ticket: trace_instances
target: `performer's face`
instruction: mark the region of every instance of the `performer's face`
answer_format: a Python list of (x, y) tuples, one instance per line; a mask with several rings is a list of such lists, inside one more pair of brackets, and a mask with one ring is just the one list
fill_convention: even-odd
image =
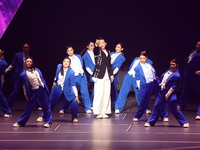
[(196, 47), (197, 50), (200, 51), (200, 42), (197, 42)]
[(93, 51), (94, 49), (94, 44), (95, 43), (91, 42), (90, 43), (87, 47), (87, 48), (89, 51)]
[(63, 66), (63, 68), (68, 68), (69, 67), (71, 62), (70, 63), (70, 59), (66, 59), (68, 58), (64, 59), (62, 64)]
[(139, 58), (140, 63), (145, 64), (147, 59), (147, 57), (146, 56), (142, 56), (142, 54)]
[(0, 56), (3, 56), (4, 52), (1, 48), (0, 51)]
[(120, 44), (117, 44), (115, 48), (116, 53), (120, 53), (123, 49)]
[(28, 58), (27, 60), (26, 58), (25, 64), (26, 62), (26, 67), (29, 68), (31, 67), (33, 63), (32, 59)]
[(74, 54), (74, 49), (71, 47), (69, 47), (66, 51), (69, 56), (73, 56)]
[(171, 71), (175, 71), (178, 67), (178, 65), (174, 62), (171, 61), (170, 63), (170, 67)]
[(28, 44), (24, 44), (23, 47), (23, 52), (27, 54), (28, 54), (30, 50), (30, 46)]
[(103, 50), (104, 50), (107, 44), (104, 40), (99, 40), (99, 47)]

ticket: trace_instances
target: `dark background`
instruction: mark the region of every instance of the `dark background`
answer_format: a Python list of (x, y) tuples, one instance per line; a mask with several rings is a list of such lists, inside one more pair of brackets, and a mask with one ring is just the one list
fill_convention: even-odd
[[(181, 1), (158, 1), (160, 2), (146, 1), (122, 0), (118, 1), (110, 0), (100, 0), (96, 1), (82, 0), (25, 0), (22, 4), (1, 40), (1, 44), (5, 50), (5, 56), (8, 63), (13, 59), (14, 53), (21, 51), (23, 43), (29, 43), (31, 47), (31, 53), (35, 60), (37, 67), (41, 69), (46, 80), (49, 86), (51, 86), (55, 73), (56, 65), (61, 62), (66, 55), (65, 52), (65, 47), (68, 45), (73, 45), (75, 49), (75, 53), (80, 53), (88, 40), (93, 40), (101, 36), (105, 38), (108, 44), (106, 48), (113, 52), (117, 42), (123, 42), (125, 48), (124, 50), (124, 54), (126, 58), (126, 62), (123, 68), (125, 71), (134, 58), (138, 56), (141, 50), (148, 50), (149, 58), (153, 61), (159, 77), (168, 67), (170, 59), (175, 57), (180, 60), (180, 69), (182, 74), (185, 64), (186, 58), (192, 49), (194, 49), (196, 43), (199, 39), (200, 27), (199, 6), (199, 2), (194, 0), (185, 2)], [(10, 80), (9, 76), (12, 73), (7, 74), (7, 80)]]

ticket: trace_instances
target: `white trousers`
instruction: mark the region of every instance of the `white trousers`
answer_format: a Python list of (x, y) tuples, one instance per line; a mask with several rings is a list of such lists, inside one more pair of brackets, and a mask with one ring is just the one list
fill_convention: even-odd
[(94, 92), (93, 109), (93, 113), (95, 114), (99, 114), (103, 115), (106, 114), (111, 114), (111, 100), (110, 96), (111, 86), (111, 82), (109, 78), (107, 70), (106, 71), (106, 72), (103, 79), (96, 79), (96, 82), (94, 82)]

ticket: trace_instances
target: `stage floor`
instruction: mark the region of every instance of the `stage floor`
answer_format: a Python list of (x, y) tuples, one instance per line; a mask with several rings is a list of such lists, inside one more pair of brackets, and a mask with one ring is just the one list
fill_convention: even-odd
[(53, 126), (50, 128), (44, 128), (42, 122), (35, 122), (41, 111), (34, 110), (26, 126), (17, 128), (11, 125), (15, 123), (22, 113), (22, 109), (14, 109), (12, 118), (3, 118), (2, 111), (0, 114), (0, 150), (15, 149), (25, 150), (30, 149), (42, 149), (49, 150), (53, 149), (62, 150), (70, 149), (101, 150), (126, 150), (130, 149), (141, 150), (149, 149), (157, 150), (155, 149), (164, 150), (182, 150), (200, 149), (200, 121), (196, 121), (195, 119), (196, 110), (198, 106), (197, 104), (192, 104), (189, 109), (183, 112), (190, 123), (190, 128), (182, 128), (171, 114), (169, 114), (169, 122), (162, 122), (160, 119), (154, 127), (144, 127), (145, 122), (149, 116), (145, 114), (138, 122), (133, 122), (133, 112), (129, 111), (126, 111), (120, 114), (111, 114), (109, 119), (96, 119), (94, 115), (90, 114), (86, 114), (83, 112), (79, 113), (79, 123), (72, 123), (70, 119), (70, 114), (59, 115), (57, 109), (53, 114)]

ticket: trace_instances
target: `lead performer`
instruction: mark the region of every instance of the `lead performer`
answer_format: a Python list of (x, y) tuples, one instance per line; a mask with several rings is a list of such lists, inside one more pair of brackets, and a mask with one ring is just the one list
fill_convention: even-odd
[(95, 61), (95, 65), (96, 63), (95, 69), (93, 73), (94, 89), (94, 94), (93, 109), (93, 113), (98, 116), (95, 117), (99, 119), (105, 118), (103, 119), (110, 117), (106, 114), (111, 114), (111, 100), (110, 95), (111, 87), (111, 83), (113, 80), (114, 79), (112, 71), (111, 60), (110, 52), (107, 49), (106, 51), (106, 46), (107, 44), (103, 38), (99, 38), (96, 42), (96, 44), (99, 48), (98, 47), (95, 51), (94, 49)]

